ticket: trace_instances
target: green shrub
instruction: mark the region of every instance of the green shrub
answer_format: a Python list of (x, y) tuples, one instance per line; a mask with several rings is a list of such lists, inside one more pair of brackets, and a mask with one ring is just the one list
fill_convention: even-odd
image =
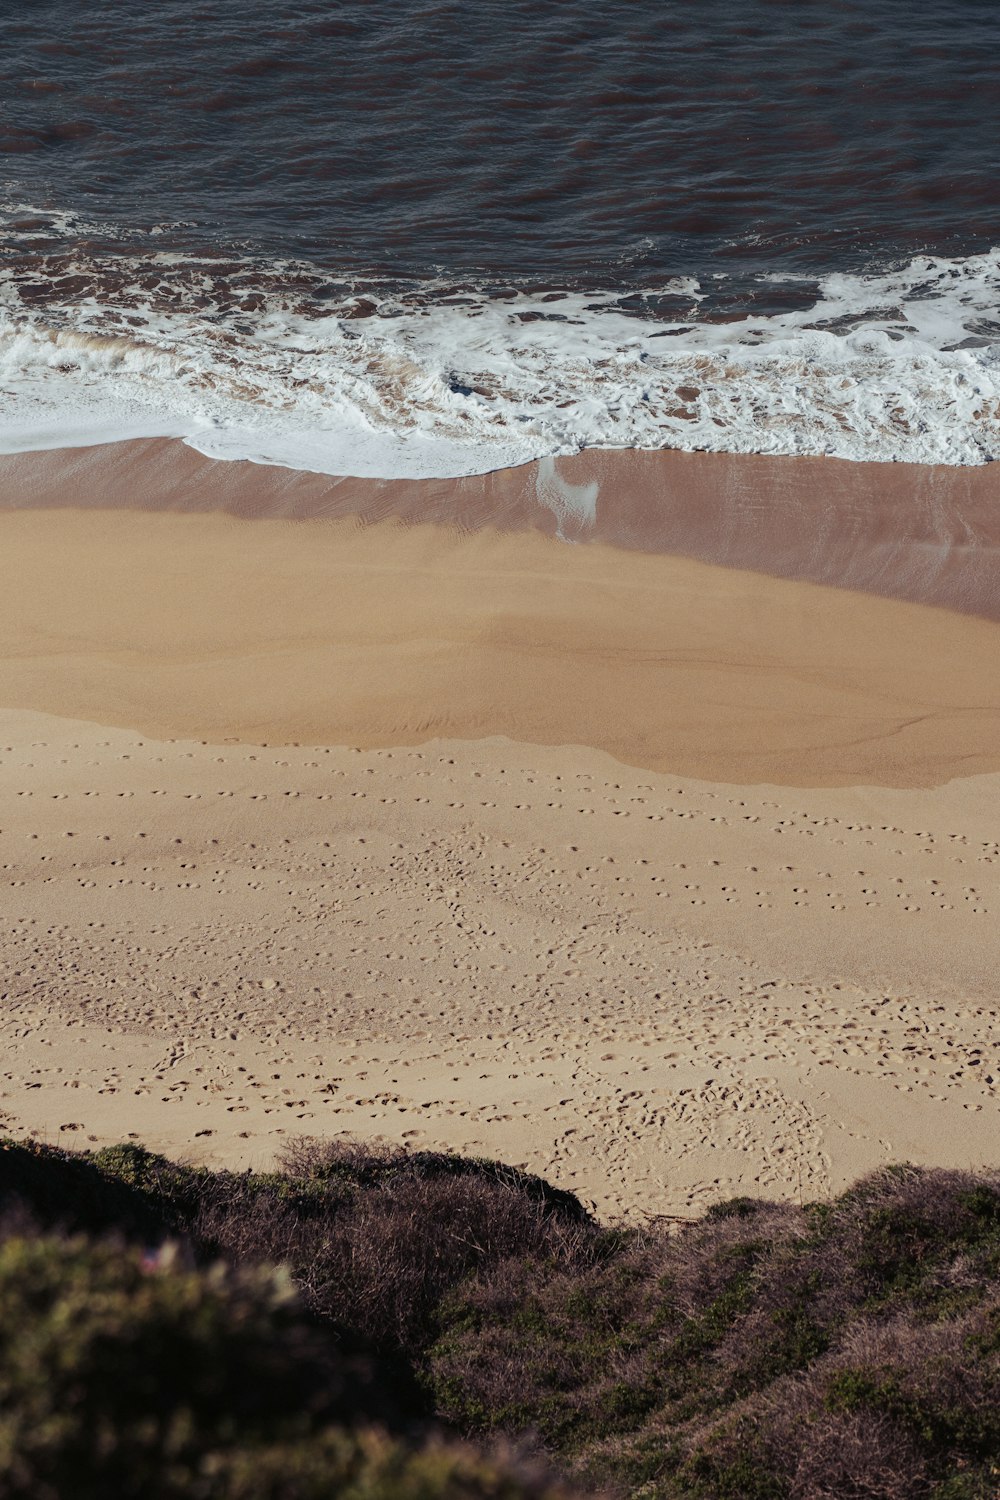
[(469, 1497), (518, 1500), (554, 1494), (545, 1481), (451, 1444), (406, 1442), (369, 1425), (388, 1414), (369, 1367), (338, 1354), (330, 1339), (304, 1318), (286, 1277), (269, 1272), (183, 1269), (171, 1249), (152, 1257), (108, 1244), (92, 1246), (80, 1239), (10, 1237), (0, 1247), (0, 1493), (8, 1500), (200, 1500), (327, 1500), (334, 1495), (362, 1500), (453, 1500)]
[(577, 1199), (536, 1177), (493, 1161), (469, 1160), (448, 1154), (301, 1142), (291, 1148), (281, 1171), (239, 1173), (180, 1167), (132, 1143), (106, 1148), (87, 1157), (30, 1143), (4, 1142), (0, 1155), (0, 1209), (24, 1211), (37, 1227), (118, 1235), (142, 1245), (166, 1237), (183, 1238), (201, 1263), (223, 1258), (238, 1264), (287, 1263), (307, 1305), (337, 1326), (342, 1341), (415, 1360), (436, 1333), (436, 1306), (449, 1289), (483, 1266), (515, 1254), (558, 1255), (573, 1244), (605, 1239)]
[(735, 1199), (674, 1236), (634, 1235), (592, 1265), (558, 1264), (498, 1267), (458, 1288), (442, 1306), (443, 1334), (430, 1354), (430, 1375), (438, 1410), (467, 1430), (482, 1433), (536, 1429), (582, 1482), (636, 1486), (643, 1496), (741, 1497), (865, 1495), (917, 1500), (944, 1483), (966, 1484), (987, 1459), (1000, 1466), (1000, 1320), (994, 1311), (1000, 1235), (995, 1177), (902, 1168), (874, 1175), (833, 1203), (799, 1210)]
[[(40, 1240), (39, 1262), (23, 1246), (9, 1287), (2, 1270), (4, 1452), (36, 1465), (28, 1477), (43, 1500), (59, 1492), (44, 1462), (117, 1462), (169, 1495), (314, 1496), (522, 1493), (536, 1481), (463, 1451), (400, 1440), (400, 1423), (443, 1419), (477, 1440), (515, 1439), (540, 1445), (578, 1484), (606, 1486), (650, 1500), (996, 1500), (1000, 1454), (1000, 1176), (898, 1167), (872, 1175), (832, 1202), (797, 1208), (735, 1198), (681, 1231), (601, 1229), (571, 1196), (511, 1167), (446, 1155), (304, 1142), (270, 1174), (183, 1168), (132, 1144), (81, 1157), (28, 1143), (0, 1148), (0, 1203), (11, 1230), (52, 1226), (120, 1236), (132, 1251)], [(141, 1253), (173, 1235), (187, 1258), (170, 1272)], [(113, 1367), (124, 1372), (127, 1391), (91, 1406)], [(14, 1468), (4, 1495), (28, 1494)], [(371, 1436), (373, 1419), (397, 1432), (397, 1438)], [(275, 1281), (267, 1263), (286, 1264), (289, 1282)], [(151, 1285), (175, 1301), (160, 1312)], [(253, 1389), (281, 1394), (255, 1406)], [(27, 1344), (12, 1333), (35, 1322)], [(285, 1300), (293, 1282), (303, 1305)], [(205, 1378), (184, 1383), (194, 1364)]]
[(329, 1423), (383, 1415), (366, 1368), (338, 1356), (329, 1339), (303, 1321), (287, 1279), (268, 1272), (233, 1271), (220, 1267), (198, 1273), (172, 1265), (169, 1248), (153, 1259), (111, 1244), (91, 1246), (81, 1239), (12, 1238), (0, 1244), (0, 1491), (6, 1496), (174, 1495), (198, 1493), (206, 1466), (223, 1464), (234, 1447), (256, 1449), (299, 1442)]

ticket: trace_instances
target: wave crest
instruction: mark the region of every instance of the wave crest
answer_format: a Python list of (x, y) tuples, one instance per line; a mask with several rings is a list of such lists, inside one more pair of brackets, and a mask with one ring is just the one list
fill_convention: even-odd
[[(777, 299), (793, 305), (756, 313), (752, 294), (741, 313), (720, 312), (719, 286), (685, 278), (636, 294), (422, 284), (400, 287), (357, 279), (333, 284), (316, 267), (137, 253), (131, 247), (119, 256), (89, 257), (79, 250), (14, 255), (0, 265), (0, 449), (7, 451), (138, 436), (174, 435), (213, 456), (247, 458), (325, 472), (384, 477), (455, 476), (601, 446), (821, 455), (870, 460), (979, 465), (1000, 456), (1000, 250), (957, 261), (928, 257), (880, 274), (832, 275)], [(762, 302), (778, 288), (795, 291), (795, 278), (773, 277), (758, 288)]]

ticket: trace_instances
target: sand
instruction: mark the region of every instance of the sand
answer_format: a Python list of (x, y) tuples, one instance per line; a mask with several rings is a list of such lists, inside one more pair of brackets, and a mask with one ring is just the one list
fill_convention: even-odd
[(0, 457), (0, 508), (132, 509), (223, 513), (244, 518), (388, 520), (433, 522), (463, 534), (484, 526), (505, 532), (530, 530), (650, 553), (669, 553), (715, 564), (841, 587), (1000, 618), (1000, 466), (929, 466), (729, 454), (590, 450), (571, 457), (455, 480), (358, 480), (240, 462), (217, 463), (174, 441), (152, 440)]
[(440, 735), (470, 740), (499, 733), (523, 743), (591, 745), (633, 765), (726, 781), (752, 783), (934, 785), (962, 775), (1000, 769), (1000, 629), (994, 622), (667, 556), (624, 551), (599, 543), (572, 547), (534, 532), (457, 532), (442, 526), (387, 522), (234, 520), (226, 516), (30, 510), (0, 513), (6, 585), (0, 600), (0, 703), (137, 728), (150, 735), (356, 745), (415, 744)]
[(376, 521), (76, 508), (60, 502), (0, 509), (0, 854), (3, 1062), (0, 1104), (6, 1130), (83, 1146), (131, 1137), (186, 1159), (263, 1167), (290, 1135), (358, 1135), (493, 1154), (542, 1172), (611, 1216), (693, 1215), (725, 1195), (817, 1198), (887, 1160), (973, 1165), (996, 1159), (1000, 837), (1000, 626), (985, 618), (604, 543), (571, 547), (523, 519), (511, 530)]

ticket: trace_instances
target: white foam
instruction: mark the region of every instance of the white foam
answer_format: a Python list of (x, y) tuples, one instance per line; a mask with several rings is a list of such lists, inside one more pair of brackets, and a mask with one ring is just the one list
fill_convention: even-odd
[[(214, 458), (242, 458), (331, 473), (386, 477), (458, 476), (569, 453), (591, 446), (832, 455), (850, 459), (978, 464), (1000, 457), (1000, 250), (958, 261), (927, 257), (884, 275), (827, 277), (814, 306), (722, 324), (700, 317), (707, 287), (679, 280), (668, 289), (691, 303), (685, 323), (628, 317), (608, 296), (469, 298), (471, 305), (403, 304), (375, 295), (376, 315), (349, 319), (342, 309), (304, 311), (280, 291), (269, 267), (269, 288), (252, 314), (199, 309), (178, 296), (165, 312), (136, 283), (113, 295), (25, 303), (0, 269), (0, 449), (6, 452), (142, 436), (177, 436)], [(152, 254), (136, 263), (168, 285), (176, 256)]]

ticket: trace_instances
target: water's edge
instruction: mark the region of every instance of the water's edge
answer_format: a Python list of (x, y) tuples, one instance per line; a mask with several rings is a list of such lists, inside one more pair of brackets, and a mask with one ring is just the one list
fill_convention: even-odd
[(0, 512), (39, 507), (187, 512), (221, 511), (244, 520), (269, 517), (293, 521), (353, 517), (366, 524), (388, 521), (444, 526), (465, 533), (483, 530), (537, 530), (565, 541), (681, 555), (710, 563), (926, 604), (1000, 620), (1000, 465), (966, 467), (852, 462), (830, 459), (646, 451), (588, 451), (569, 458), (548, 459), (477, 475), (419, 480), (337, 477), (241, 461), (217, 463), (176, 440), (158, 439), (0, 456)]

